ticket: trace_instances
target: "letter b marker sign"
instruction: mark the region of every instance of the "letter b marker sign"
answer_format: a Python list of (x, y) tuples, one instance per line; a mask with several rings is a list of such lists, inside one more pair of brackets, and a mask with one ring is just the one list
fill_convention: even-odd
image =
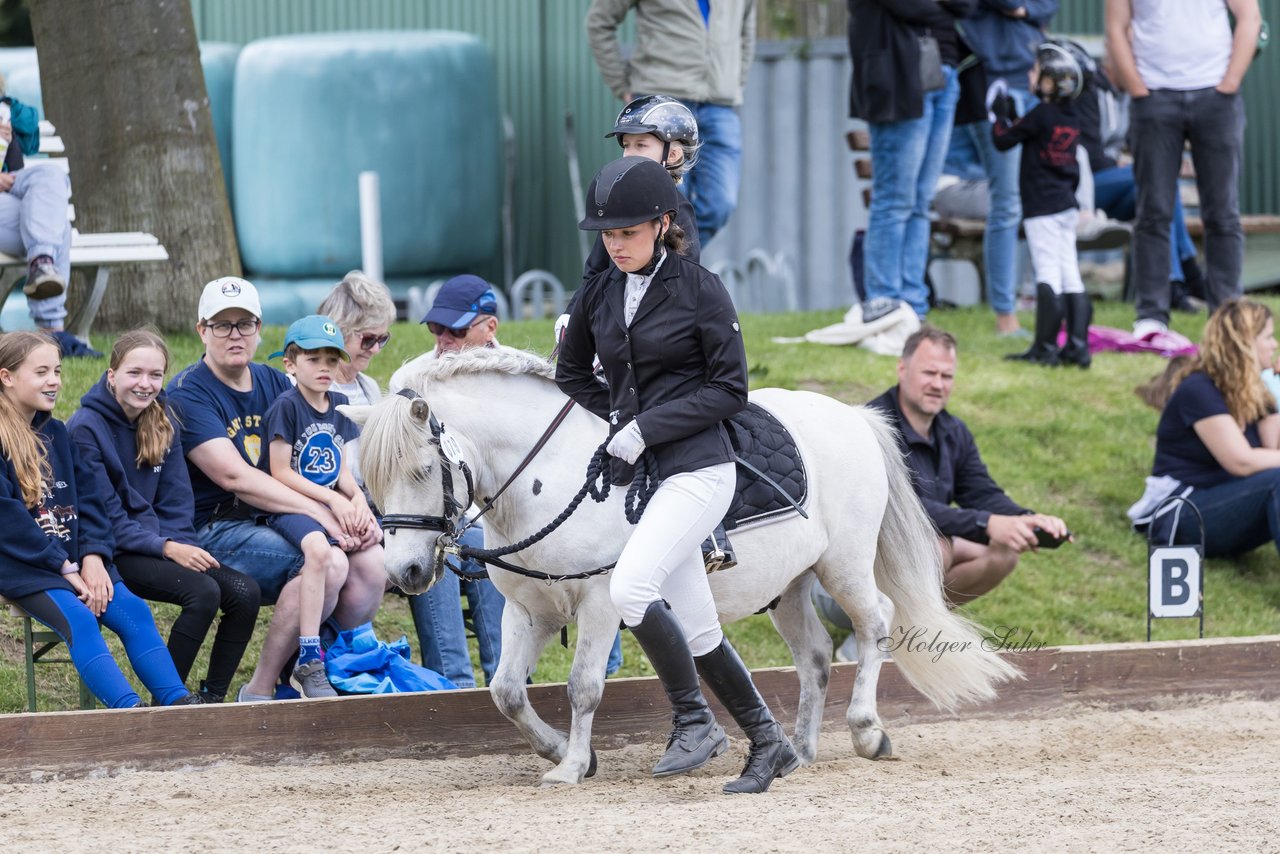
[(1203, 637), (1203, 585), (1201, 549), (1195, 546), (1152, 546), (1149, 551), (1149, 612), (1147, 629), (1148, 641), (1151, 635), (1151, 619), (1156, 618), (1177, 618), (1200, 617), (1200, 636)]

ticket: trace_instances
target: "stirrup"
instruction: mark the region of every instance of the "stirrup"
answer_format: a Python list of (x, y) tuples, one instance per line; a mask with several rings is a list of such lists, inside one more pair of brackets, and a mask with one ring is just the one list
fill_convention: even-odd
[(703, 553), (704, 563), (706, 573), (709, 574), (721, 570), (724, 566), (727, 555), (723, 549), (717, 547), (710, 551)]

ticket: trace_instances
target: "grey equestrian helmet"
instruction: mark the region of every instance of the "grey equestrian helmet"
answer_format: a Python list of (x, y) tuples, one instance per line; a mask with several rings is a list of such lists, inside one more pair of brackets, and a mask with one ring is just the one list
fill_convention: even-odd
[(1046, 41), (1037, 48), (1036, 59), (1039, 69), (1039, 80), (1050, 79), (1055, 85), (1054, 101), (1068, 101), (1078, 97), (1083, 86), (1083, 73), (1080, 63), (1070, 49), (1055, 41)]
[(645, 157), (629, 156), (612, 161), (601, 168), (588, 187), (585, 200), (585, 217), (579, 224), (579, 229), (598, 231), (629, 227), (654, 220), (666, 213), (674, 214), (678, 206), (677, 187), (662, 165)]
[(680, 142), (684, 152), (684, 161), (680, 166), (686, 170), (692, 166), (696, 159), (700, 141), (697, 123), (691, 111), (677, 99), (663, 95), (647, 95), (633, 100), (624, 107), (617, 118), (613, 129), (605, 137), (616, 137), (621, 147), (625, 134), (653, 134), (668, 145), (664, 148), (664, 157), (671, 142)]

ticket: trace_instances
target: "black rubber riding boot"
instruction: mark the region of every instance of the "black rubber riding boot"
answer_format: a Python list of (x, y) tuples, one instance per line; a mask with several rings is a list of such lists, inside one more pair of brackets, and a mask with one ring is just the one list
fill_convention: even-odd
[(727, 535), (723, 522), (721, 522), (702, 544), (702, 550), (705, 568), (708, 573), (731, 568), (737, 565), (736, 555)]
[(1034, 340), (1030, 348), (1022, 354), (1009, 354), (1004, 357), (1010, 360), (1022, 360), (1050, 366), (1058, 364), (1059, 352), (1057, 341), (1058, 333), (1063, 321), (1064, 309), (1062, 296), (1055, 293), (1048, 284), (1040, 283), (1037, 286), (1037, 302)]
[(727, 749), (728, 741), (723, 729), (718, 725), (700, 689), (697, 670), (682, 629), (665, 601), (655, 601), (650, 604), (641, 623), (631, 628), (632, 633), (647, 655), (671, 702), (673, 727), (665, 753), (653, 769), (653, 777), (665, 777), (689, 772), (702, 766)]
[(725, 785), (723, 791), (728, 794), (765, 792), (776, 778), (785, 776), (800, 766), (800, 760), (783, 729), (776, 721), (755, 687), (750, 673), (728, 640), (724, 639), (716, 649), (696, 659), (698, 671), (751, 741), (748, 757), (740, 778)]
[(1067, 340), (1059, 355), (1062, 363), (1076, 365), (1086, 370), (1092, 363), (1088, 345), (1088, 332), (1093, 313), (1092, 304), (1087, 292), (1064, 294), (1065, 305)]

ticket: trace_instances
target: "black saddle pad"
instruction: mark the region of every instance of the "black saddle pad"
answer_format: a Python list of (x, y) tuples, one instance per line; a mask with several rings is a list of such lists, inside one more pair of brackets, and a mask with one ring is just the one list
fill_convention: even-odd
[[(730, 440), (738, 457), (766, 475), (780, 487), (801, 507), (807, 500), (807, 478), (803, 461), (789, 432), (770, 412), (755, 404), (749, 402), (747, 408), (726, 422)], [(724, 521), (725, 528), (731, 530), (741, 525), (795, 512), (794, 507), (772, 485), (742, 464), (738, 464), (736, 493)]]

